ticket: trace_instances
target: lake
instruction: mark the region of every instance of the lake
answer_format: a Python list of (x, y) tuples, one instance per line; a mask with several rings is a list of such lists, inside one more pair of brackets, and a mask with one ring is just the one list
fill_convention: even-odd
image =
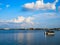
[(0, 30), (0, 45), (60, 45), (60, 31), (54, 31), (55, 34), (53, 36), (49, 36), (44, 34), (45, 30)]

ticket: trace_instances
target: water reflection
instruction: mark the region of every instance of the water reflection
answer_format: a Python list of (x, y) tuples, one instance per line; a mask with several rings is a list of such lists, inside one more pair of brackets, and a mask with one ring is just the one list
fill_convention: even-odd
[(15, 36), (15, 40), (16, 40), (18, 44), (23, 44), (24, 34), (22, 33), (17, 33)]
[(27, 33), (27, 45), (32, 45), (33, 43), (33, 38), (34, 40), (33, 33)]
[[(0, 33), (0, 45), (57, 45), (57, 43), (60, 45), (60, 35), (59, 37), (60, 31), (54, 31), (54, 35), (46, 34), (45, 32), (47, 31), (31, 31), (23, 32), (23, 30), (21, 34), (21, 31), (17, 33), (16, 32), (14, 33), (9, 32), (11, 33)], [(49, 33), (49, 32), (48, 31), (48, 33)]]
[(15, 35), (15, 40), (17, 40), (18, 45), (33, 45), (35, 41), (34, 38), (34, 33), (19, 33)]

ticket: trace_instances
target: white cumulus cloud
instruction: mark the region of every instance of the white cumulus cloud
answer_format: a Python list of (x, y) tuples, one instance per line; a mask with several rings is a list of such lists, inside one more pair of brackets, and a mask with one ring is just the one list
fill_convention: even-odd
[(25, 17), (21, 16), (20, 16), (16, 19), (11, 20), (16, 23), (20, 23), (24, 21), (25, 19)]
[(29, 17), (25, 19), (27, 20), (24, 22), (29, 23), (33, 24), (34, 17), (33, 19), (33, 17)]
[(34, 7), (34, 2), (30, 3), (24, 4), (24, 7), (31, 9), (35, 8)]
[(33, 24), (34, 17), (30, 16), (26, 17), (22, 16), (17, 16), (19, 17), (14, 19), (8, 20), (0, 20), (0, 22), (9, 22), (20, 23), (24, 23)]
[(34, 2), (24, 4), (23, 7), (29, 9), (34, 9), (39, 10), (37, 9), (43, 10), (47, 10), (47, 9), (51, 10), (55, 10), (56, 8), (56, 6), (55, 6), (58, 1), (59, 0), (55, 0), (55, 2), (51, 3), (44, 3), (43, 0), (37, 0), (34, 4)]

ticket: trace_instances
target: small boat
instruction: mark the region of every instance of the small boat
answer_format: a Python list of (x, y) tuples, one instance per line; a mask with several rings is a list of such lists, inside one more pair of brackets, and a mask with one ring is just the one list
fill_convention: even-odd
[(45, 32), (45, 35), (51, 36), (55, 34), (54, 31), (49, 30)]

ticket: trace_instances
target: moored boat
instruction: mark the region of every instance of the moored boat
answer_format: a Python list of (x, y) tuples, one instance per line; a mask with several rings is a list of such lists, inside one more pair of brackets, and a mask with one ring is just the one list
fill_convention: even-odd
[(54, 35), (55, 34), (54, 31), (49, 30), (45, 32), (45, 35)]

